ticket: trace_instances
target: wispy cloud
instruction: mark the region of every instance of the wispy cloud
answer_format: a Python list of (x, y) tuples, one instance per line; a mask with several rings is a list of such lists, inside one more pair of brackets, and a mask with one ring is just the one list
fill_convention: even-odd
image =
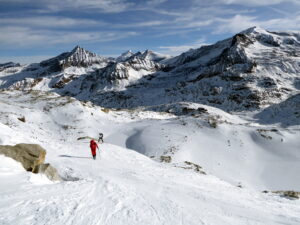
[(0, 56), (0, 63), (3, 62), (12, 62), (24, 64), (33, 63), (37, 63), (50, 58), (54, 56), (55, 55), (39, 55), (35, 56), (5, 56)]
[(161, 54), (162, 53), (170, 55), (178, 55), (182, 53), (191, 49), (198, 48), (202, 46), (203, 45), (208, 45), (206, 44), (204, 39), (200, 39), (191, 44), (182, 45), (174, 46), (161, 46), (157, 48), (160, 50)]
[[(169, 0), (153, 0), (139, 1), (117, 0), (41, 0), (34, 2), (35, 7), (40, 7), (39, 12), (56, 12), (68, 10), (97, 10), (106, 13), (116, 13), (123, 12), (129, 10), (143, 10), (154, 7), (158, 6), (163, 3), (167, 2)], [(25, 5), (34, 3), (31, 0), (0, 0), (0, 3), (19, 4), (23, 4)]]
[(266, 20), (263, 20), (252, 16), (236, 15), (236, 16), (226, 19), (222, 19), (220, 18), (218, 19), (219, 23), (216, 27), (214, 33), (236, 33), (253, 26), (258, 26), (262, 27), (266, 29), (281, 29), (288, 30), (286, 29), (293, 30), (299, 30), (300, 28), (300, 15), (296, 16), (293, 16), (289, 18), (278, 18)]
[[(248, 1), (242, 0), (217, 0), (220, 2), (226, 4), (237, 4), (247, 6), (267, 6), (274, 5), (282, 3), (289, 3), (300, 4), (300, 2), (297, 0), (246, 0)], [(195, 0), (197, 1), (199, 0)]]
[[(56, 12), (68, 10), (91, 10), (91, 9), (109, 13), (114, 13), (121, 12), (126, 10), (134, 4), (124, 0), (40, 0), (35, 2), (34, 1), (34, 5), (36, 9), (40, 8), (40, 12)], [(28, 5), (32, 5), (33, 1), (31, 0), (1, 0), (0, 3), (19, 4)]]
[(118, 40), (124, 38), (137, 35), (139, 33), (133, 32), (90, 32), (58, 31), (54, 31), (39, 29), (35, 29), (20, 27), (3, 27), (0, 37), (0, 46), (28, 46), (39, 46), (45, 44), (50, 45), (71, 43), (88, 42), (105, 42), (114, 40)]
[[(96, 43), (106, 42), (104, 54), (110, 54), (109, 50), (123, 46), (132, 46), (135, 50), (142, 46), (163, 51), (168, 54), (176, 55), (191, 48), (196, 48), (204, 44), (204, 40), (198, 38), (204, 37), (211, 42), (217, 39), (222, 39), (255, 25), (272, 30), (300, 29), (300, 17), (298, 13), (300, 9), (300, 0), (294, 0), (183, 0), (147, 0), (143, 1), (135, 0), (41, 0), (37, 1), (27, 0), (0, 0), (0, 4), (3, 9), (0, 13), (0, 47), (5, 50), (33, 47), (37, 53), (39, 47), (56, 46), (59, 50), (63, 44), (87, 44), (93, 48), (98, 48)], [(0, 55), (5, 55), (3, 50)]]
[(57, 16), (32, 16), (34, 17), (16, 18), (11, 17), (9, 18), (2, 18), (0, 21), (0, 25), (3, 26), (10, 26), (8, 25), (17, 26), (21, 26), (23, 25), (33, 27), (31, 26), (38, 27), (62, 27), (67, 28), (65, 27), (84, 26), (102, 26), (107, 24), (102, 21), (87, 19), (72, 18)]
[(159, 26), (163, 25), (170, 24), (170, 21), (160, 20), (155, 20), (151, 21), (148, 21), (133, 23), (116, 24), (112, 25), (111, 26), (115, 28), (132, 28), (149, 27)]

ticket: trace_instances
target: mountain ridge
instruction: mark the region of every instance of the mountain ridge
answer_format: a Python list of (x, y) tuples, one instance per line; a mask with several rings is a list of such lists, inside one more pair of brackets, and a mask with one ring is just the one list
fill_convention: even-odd
[[(125, 53), (126, 57), (122, 60), (109, 60), (98, 56), (77, 46), (71, 52), (65, 53), (40, 63), (41, 67), (36, 71), (45, 71), (34, 74), (28, 71), (28, 78), (17, 78), (13, 81), (0, 84), (1, 88), (15, 89), (13, 88), (28, 90), (33, 89), (53, 91), (63, 95), (69, 95), (85, 101), (89, 100), (99, 105), (110, 108), (121, 108), (152, 107), (156, 105), (169, 104), (186, 101), (209, 105), (227, 111), (249, 111), (258, 110), (281, 102), (299, 92), (300, 55), (300, 35), (296, 32), (270, 32), (257, 27), (252, 27), (231, 37), (213, 44), (190, 50), (172, 58), (162, 56), (149, 50), (142, 52), (133, 53), (129, 51)], [(43, 80), (43, 87), (49, 86), (45, 89), (38, 85)], [(60, 69), (51, 70), (53, 66)]]

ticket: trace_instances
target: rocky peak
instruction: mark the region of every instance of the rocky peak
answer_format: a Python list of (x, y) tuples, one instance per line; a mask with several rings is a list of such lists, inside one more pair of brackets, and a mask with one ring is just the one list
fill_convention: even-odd
[(144, 59), (153, 61), (155, 62), (159, 62), (170, 57), (171, 56), (160, 54), (161, 53), (154, 52), (150, 50), (145, 50), (143, 53), (142, 52), (140, 57)]
[(94, 64), (100, 64), (107, 63), (109, 60), (96, 54), (86, 50), (80, 46), (76, 46), (72, 51), (63, 53), (55, 57), (41, 62), (40, 65), (43, 66), (50, 66), (50, 70), (53, 71), (59, 71), (72, 66), (79, 67), (86, 67), (90, 66)]
[(76, 46), (64, 59), (60, 60), (60, 64), (64, 66), (65, 67), (74, 66), (76, 66), (81, 67), (79, 66), (85, 67), (103, 60), (103, 58), (94, 53), (90, 52), (79, 46)]
[(96, 54), (91, 52), (87, 50), (86, 50), (78, 45), (70, 52), (69, 57), (71, 56), (75, 56), (76, 55), (83, 58), (87, 56), (95, 57), (97, 56)]
[(117, 62), (121, 62), (125, 61), (130, 58), (130, 57), (134, 55), (134, 53), (130, 50), (127, 51), (123, 53), (118, 57), (116, 59)]
[[(141, 56), (140, 58), (141, 54), (140, 52), (135, 54), (125, 61), (123, 62), (119, 62), (111, 63), (106, 67), (98, 71), (98, 75), (99, 75), (109, 81), (124, 80), (133, 80), (141, 78), (144, 75), (151, 73), (153, 73), (161, 69), (161, 65), (160, 64), (150, 60), (144, 59)], [(133, 74), (135, 75), (130, 75)]]

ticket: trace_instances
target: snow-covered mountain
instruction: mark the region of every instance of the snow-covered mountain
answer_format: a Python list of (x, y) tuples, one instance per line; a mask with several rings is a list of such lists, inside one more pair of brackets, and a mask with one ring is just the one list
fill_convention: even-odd
[(88, 74), (106, 66), (113, 60), (108, 58), (103, 57), (77, 46), (72, 51), (63, 53), (57, 56), (41, 62), (22, 66), (18, 65), (13, 67), (11, 65), (8, 69), (4, 68), (1, 72), (0, 84), (2, 88), (14, 90), (43, 90), (45, 91), (59, 89), (63, 88), (66, 84), (74, 80), (80, 79), (82, 75), (86, 76)]
[(6, 70), (6, 69), (15, 67), (19, 67), (21, 65), (19, 63), (9, 62), (7, 63), (0, 64), (0, 71)]
[(170, 60), (166, 68), (174, 75), (185, 74), (187, 78), (181, 86), (173, 88), (169, 91), (171, 95), (183, 92), (183, 98), (189, 94), (194, 95), (194, 99), (204, 103), (223, 108), (227, 110), (234, 109), (238, 110), (250, 108), (257, 108), (276, 103), (288, 98), (299, 90), (298, 84), (300, 68), (299, 69), (300, 44), (299, 33), (269, 32), (259, 28), (251, 28), (238, 34), (231, 38), (209, 46), (205, 46), (182, 54)]
[(125, 61), (129, 58), (135, 54), (130, 50), (127, 51), (123, 53), (118, 57), (116, 59), (117, 62), (121, 62)]
[(40, 62), (40, 65), (43, 67), (50, 66), (53, 72), (60, 71), (67, 68), (72, 66), (79, 67), (86, 67), (90, 66), (94, 64), (104, 64), (108, 62), (108, 59), (107, 59), (96, 54), (86, 50), (79, 46), (76, 46), (71, 52), (67, 52), (63, 53), (56, 57)]
[[(65, 71), (64, 76), (60, 77), (58, 82), (57, 73), (49, 73), (49, 69), (42, 73), (47, 74), (49, 79), (48, 84), (42, 86), (46, 88), (36, 87), (44, 75), (38, 75), (38, 80), (34, 79), (29, 82), (27, 78), (31, 78), (33, 73), (16, 78), (20, 73), (10, 73), (9, 77), (13, 82), (4, 83), (2, 78), (2, 88), (29, 88), (43, 90), (48, 89), (73, 96), (83, 100), (91, 100), (95, 103), (106, 107), (123, 108), (129, 108), (143, 106), (151, 106), (186, 101), (210, 105), (228, 111), (253, 110), (266, 107), (272, 104), (279, 103), (298, 93), (299, 89), (299, 79), (300, 68), (299, 64), (300, 46), (299, 33), (283, 32), (271, 32), (254, 27), (240, 33), (230, 38), (211, 45), (191, 50), (173, 58), (168, 58), (148, 50), (136, 53), (126, 52), (115, 61), (110, 61), (78, 47), (69, 53), (64, 53), (54, 58), (41, 62), (40, 65), (50, 68), (57, 68), (66, 70), (71, 69), (85, 68), (83, 72), (78, 72), (85, 75), (79, 79), (72, 79), (74, 72)], [(86, 66), (96, 63), (102, 65), (96, 70), (86, 71)], [(120, 98), (125, 100), (120, 102)]]

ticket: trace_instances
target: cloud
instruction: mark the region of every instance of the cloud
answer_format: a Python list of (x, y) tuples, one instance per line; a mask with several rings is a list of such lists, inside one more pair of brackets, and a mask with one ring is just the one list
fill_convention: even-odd
[(36, 56), (4, 56), (0, 56), (0, 63), (13, 62), (22, 64), (37, 63), (42, 61), (53, 57), (53, 55), (40, 55)]
[[(40, 0), (35, 2), (34, 3), (35, 8), (39, 8), (42, 10), (39, 12), (56, 12), (70, 10), (98, 10), (104, 12), (114, 13), (121, 12), (126, 10), (134, 4), (124, 0)], [(0, 3), (23, 5), (32, 5), (34, 1), (30, 0), (0, 0)]]
[(293, 30), (299, 30), (300, 28), (300, 15), (296, 16), (282, 18), (278, 18), (266, 20), (263, 20), (253, 16), (236, 15), (234, 17), (226, 19), (220, 19), (222, 18), (216, 19), (219, 23), (214, 31), (214, 33), (218, 34), (223, 33), (236, 33), (246, 29), (253, 26), (257, 26), (262, 27), (266, 29), (271, 29), (288, 30), (286, 29)]
[(105, 12), (115, 13), (124, 11), (128, 9), (133, 4), (126, 1), (120, 0), (53, 0), (51, 1), (46, 1), (48, 4), (48, 8), (53, 9), (51, 10), (59, 11), (67, 9), (97, 9), (102, 11)]
[(23, 47), (36, 46), (45, 45), (43, 44), (51, 45), (72, 43), (76, 43), (83, 42), (87, 43), (94, 42), (106, 42), (120, 39), (128, 37), (137, 35), (139, 33), (133, 32), (118, 32), (114, 31), (102, 32), (90, 32), (68, 31), (57, 31), (38, 29), (33, 29), (26, 27), (4, 27), (1, 29), (0, 40), (0, 46), (6, 47), (9, 46), (18, 46)]
[(149, 6), (157, 6), (162, 4), (163, 3), (167, 2), (169, 0), (149, 0), (145, 2), (147, 3), (146, 4)]
[(272, 19), (264, 21), (258, 22), (259, 25), (266, 28), (271, 29), (281, 29), (281, 31), (284, 27), (284, 30), (299, 30), (300, 28), (300, 15), (299, 15), (292, 18), (280, 18)]
[(258, 25), (258, 20), (257, 22), (256, 17), (246, 16), (241, 15), (237, 15), (233, 17), (228, 19), (218, 18), (219, 25), (217, 25), (213, 33), (217, 34), (224, 33), (236, 33), (248, 28), (254, 26)]
[(195, 43), (185, 45), (171, 46), (161, 46), (157, 48), (161, 50), (160, 52), (165, 54), (172, 55), (178, 55), (182, 53), (191, 49), (198, 48), (199, 48), (203, 45), (208, 45), (206, 44), (204, 39), (200, 39), (194, 42)]
[[(35, 46), (71, 44), (80, 42), (89, 43), (108, 42), (138, 35), (140, 36), (131, 40), (128, 38), (125, 43), (121, 41), (117, 45), (127, 45), (138, 46), (146, 40), (149, 47), (161, 46), (157, 48), (167, 53), (174, 55), (192, 48), (196, 48), (204, 44), (204, 40), (198, 40), (190, 44), (182, 45), (178, 44), (204, 36), (217, 39), (209, 35), (218, 34), (221, 39), (228, 34), (236, 33), (253, 26), (259, 26), (271, 30), (300, 29), (300, 15), (290, 13), (299, 10), (300, 0), (195, 0), (147, 0), (143, 1), (135, 0), (41, 0), (37, 1), (27, 0), (0, 0), (0, 5), (7, 6), (0, 13), (0, 46), (4, 49)], [(174, 45), (163, 44), (159, 41), (170, 39)], [(108, 48), (115, 47), (107, 44)]]
[(172, 10), (158, 9), (153, 12), (163, 16), (167, 17), (166, 21), (168, 21), (168, 29), (188, 29), (192, 28), (200, 30), (204, 27), (213, 27), (218, 20), (218, 18), (233, 16), (239, 13), (247, 14), (253, 11), (246, 9), (231, 8), (227, 8), (222, 5), (208, 2), (207, 0), (200, 1), (193, 1), (193, 4), (190, 5), (188, 9), (178, 9)]
[[(216, 3), (230, 5), (234, 4), (246, 6), (269, 6), (278, 4), (283, 3), (289, 3), (300, 4), (299, 0), (217, 0)], [(194, 0), (197, 2), (201, 2), (201, 0)]]
[(2, 18), (0, 21), (0, 25), (9, 26), (9, 25), (14, 26), (19, 26), (24, 25), (30, 27), (61, 27), (88, 26), (102, 26), (107, 24), (105, 22), (88, 19), (69, 18), (65, 17), (53, 16), (33, 16), (35, 17), (15, 18)]
[(120, 24), (111, 25), (112, 27), (117, 28), (131, 28), (148, 27), (159, 26), (171, 23), (169, 21), (159, 20), (155, 20), (151, 21), (151, 20), (149, 21), (145, 21), (136, 23)]

